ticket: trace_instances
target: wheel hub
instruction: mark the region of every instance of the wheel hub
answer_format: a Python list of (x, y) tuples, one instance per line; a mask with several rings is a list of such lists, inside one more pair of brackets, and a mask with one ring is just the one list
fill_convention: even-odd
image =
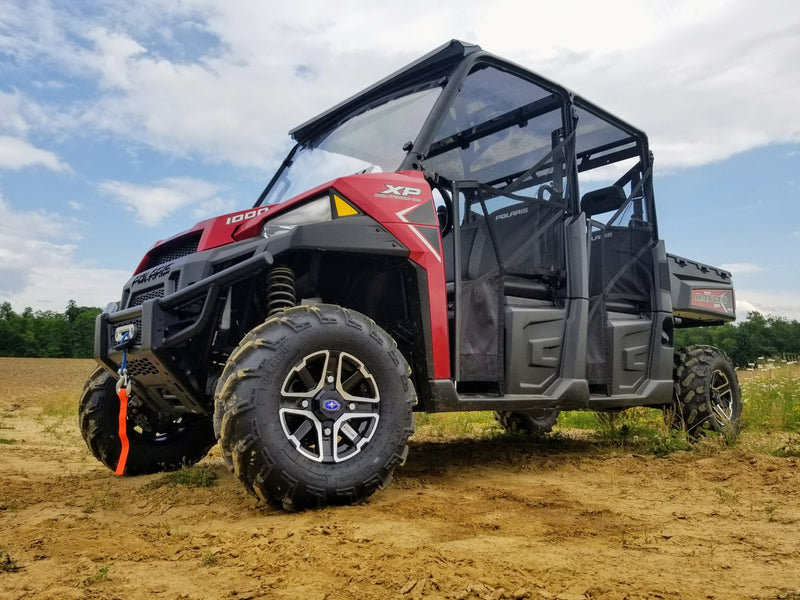
[(279, 413), (281, 425), (285, 436), (299, 454), (316, 462), (325, 463), (336, 463), (348, 460), (359, 454), (375, 433), (379, 419), (380, 398), (377, 385), (372, 375), (362, 361), (349, 353), (324, 350), (307, 355), (291, 368), (282, 386)]
[(320, 416), (323, 418), (337, 418), (343, 411), (345, 405), (340, 396), (334, 392), (329, 392), (327, 391), (322, 393), (318, 401), (319, 402)]

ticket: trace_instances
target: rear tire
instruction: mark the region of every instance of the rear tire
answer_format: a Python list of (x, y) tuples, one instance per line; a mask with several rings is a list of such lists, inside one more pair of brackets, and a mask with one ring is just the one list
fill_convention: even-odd
[(714, 431), (723, 434), (732, 441), (739, 432), (742, 405), (737, 374), (730, 360), (724, 352), (712, 346), (692, 346), (675, 353), (674, 366), (674, 404), (665, 408), (665, 422), (673, 428), (686, 431), (691, 435), (696, 436), (707, 431)]
[[(176, 470), (195, 463), (202, 459), (215, 444), (211, 419), (206, 417), (184, 417), (161, 425), (158, 431), (146, 431), (129, 420), (127, 426), (127, 435), (129, 442), (129, 452), (125, 469), (125, 475), (137, 475)], [(93, 455), (111, 470), (115, 470), (120, 456), (121, 444), (119, 437), (119, 399), (116, 392), (116, 379), (106, 370), (98, 367), (85, 384), (79, 404), (79, 425), (82, 436)]]
[(553, 427), (556, 423), (560, 411), (552, 409), (537, 409), (539, 410), (516, 411), (495, 411), (494, 416), (497, 421), (507, 432), (524, 434), (535, 436), (541, 436), (551, 432)]
[(414, 430), (412, 407), (416, 400), (409, 367), (392, 338), (365, 315), (336, 306), (321, 304), (290, 308), (253, 329), (230, 356), (217, 387), (214, 420), (223, 455), (246, 488), (264, 501), (291, 510), (359, 502), (390, 482), (395, 467), (404, 463), (408, 451), (407, 440)]

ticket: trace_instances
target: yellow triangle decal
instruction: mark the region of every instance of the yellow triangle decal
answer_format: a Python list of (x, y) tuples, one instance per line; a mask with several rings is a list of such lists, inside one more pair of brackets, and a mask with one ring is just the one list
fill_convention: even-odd
[(354, 208), (347, 202), (336, 194), (333, 195), (334, 199), (337, 217), (342, 217), (356, 215), (358, 214), (358, 211)]

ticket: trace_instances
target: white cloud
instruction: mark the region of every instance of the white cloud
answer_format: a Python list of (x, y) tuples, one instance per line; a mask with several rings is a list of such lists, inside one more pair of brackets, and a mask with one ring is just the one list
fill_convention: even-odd
[[(671, 169), (720, 160), (735, 153), (774, 142), (800, 141), (800, 124), (793, 113), (799, 80), (786, 74), (800, 70), (800, 6), (793, 0), (774, 0), (768, 9), (747, 0), (678, 0), (652, 3), (624, 0), (590, 3), (579, 0), (521, 5), (515, 0), (497, 0), (487, 12), (485, 3), (466, 0), (457, 5), (409, 0), (400, 26), (395, 5), (347, 0), (324, 6), (309, 0), (275, 4), (253, 0), (225, 3), (203, 0), (175, 3), (144, 0), (136, 3), (108, 1), (101, 12), (35, 2), (33, 20), (25, 6), (8, 10), (7, 29), (16, 33), (0, 47), (21, 57), (42, 54), (98, 86), (96, 98), (75, 104), (73, 126), (114, 134), (171, 154), (263, 168), (285, 151), (287, 130), (454, 36), (471, 41), (564, 83), (649, 132), (659, 168)], [(192, 43), (191, 33), (206, 36), (204, 42)], [(541, 24), (531, 36), (531, 22)]]
[[(800, 44), (796, 33), (800, 18), (799, 6), (792, 2), (776, 2), (768, 9), (745, 1), (722, 2), (695, 18), (667, 22), (663, 32), (642, 43), (638, 41), (627, 48), (610, 49), (608, 44), (600, 44), (579, 61), (562, 61), (560, 75), (580, 91), (649, 132), (659, 167), (672, 168), (697, 165), (722, 159), (735, 153), (771, 143), (800, 141), (800, 121), (791, 114), (792, 99), (798, 94), (798, 82), (785, 74), (800, 68)], [(657, 8), (645, 16), (643, 26), (649, 34), (659, 15)], [(678, 3), (684, 8), (701, 6), (697, 3)], [(623, 34), (614, 37), (625, 41), (628, 37)]]
[(736, 309), (739, 320), (745, 317), (747, 313), (756, 311), (764, 315), (777, 316), (800, 321), (800, 302), (796, 292), (780, 290), (764, 291), (759, 291), (747, 289), (736, 289)]
[[(71, 168), (42, 141), (57, 136), (92, 149), (131, 150), (130, 173), (169, 156), (197, 158), (197, 163), (226, 163), (263, 170), (286, 152), (286, 131), (453, 37), (472, 42), (564, 84), (648, 132), (660, 170), (705, 164), (760, 145), (800, 141), (800, 122), (795, 115), (800, 79), (791, 75), (800, 71), (800, 4), (793, 0), (772, 0), (767, 8), (750, 0), (664, 1), (610, 0), (600, 3), (570, 0), (521, 4), (515, 0), (497, 0), (488, 11), (485, 2), (436, 3), (408, 0), (400, 23), (396, 5), (349, 0), (325, 4), (311, 0), (277, 3), (249, 0), (225, 3), (216, 1), (108, 0), (99, 7), (51, 0), (5, 0), (0, 15), (0, 54), (7, 58), (3, 73), (25, 72), (28, 84), (13, 78), (0, 94), (0, 168), (42, 167), (65, 174)], [(125, 208), (137, 222), (152, 226), (182, 211), (196, 218), (233, 209), (235, 204), (220, 196), (221, 187), (201, 179), (173, 177), (141, 185), (142, 176), (110, 169), (98, 177), (83, 167), (79, 174)], [(25, 240), (0, 238), (0, 288), (26, 286), (32, 272), (55, 281), (73, 268), (57, 256), (76, 262), (78, 242), (66, 230), (42, 232), (24, 247)], [(48, 271), (19, 257), (21, 247), (48, 257), (55, 270)], [(0, 217), (12, 216), (20, 228), (37, 219), (37, 212), (17, 212), (0, 206)], [(757, 274), (757, 264), (743, 263), (727, 265), (740, 275)], [(88, 195), (76, 199), (88, 209), (80, 217), (92, 218), (95, 199)], [(67, 155), (72, 168), (95, 158)], [(46, 297), (43, 281), (25, 298)], [(149, 148), (159, 152), (138, 164), (135, 159)], [(751, 305), (772, 306), (769, 293)], [(94, 173), (114, 164), (94, 160)], [(794, 306), (787, 292), (776, 305)], [(75, 268), (97, 274), (84, 262)], [(107, 278), (118, 283), (126, 275)]]
[(142, 46), (125, 34), (109, 32), (102, 28), (94, 28), (89, 32), (88, 37), (94, 44), (95, 52), (87, 56), (87, 64), (97, 70), (100, 75), (100, 84), (104, 87), (109, 89), (130, 90), (132, 83), (129, 77), (131, 66), (138, 56), (145, 55), (148, 51)]
[(36, 166), (41, 166), (57, 172), (71, 173), (72, 171), (68, 164), (52, 152), (35, 146), (26, 139), (30, 131), (46, 124), (54, 127), (60, 118), (50, 114), (33, 100), (19, 92), (9, 93), (0, 92), (0, 149), (0, 169), (19, 169)]
[(109, 180), (101, 182), (99, 186), (101, 191), (113, 197), (114, 201), (133, 214), (136, 221), (147, 226), (155, 226), (161, 223), (164, 219), (186, 207), (196, 205), (192, 213), (195, 217), (200, 214), (209, 214), (206, 209), (229, 206), (229, 201), (222, 200), (217, 196), (219, 186), (196, 178), (166, 178), (153, 185), (141, 185), (123, 181)]
[(29, 129), (27, 121), (22, 114), (26, 103), (19, 93), (6, 93), (0, 92), (0, 111), (3, 115), (3, 119), (0, 122), (0, 132), (17, 136), (24, 136)]
[(751, 263), (728, 263), (720, 266), (720, 268), (731, 272), (735, 276), (747, 275), (757, 273), (764, 270), (761, 266)]
[(38, 310), (63, 311), (68, 299), (75, 299), (79, 305), (97, 306), (117, 297), (120, 289), (119, 282), (127, 279), (131, 273), (121, 271), (97, 268), (88, 262), (76, 260), (76, 250), (80, 237), (75, 233), (79, 225), (76, 221), (42, 211), (17, 211), (0, 196), (0, 302), (9, 301), (17, 311), (29, 305)]
[(23, 140), (7, 136), (0, 136), (0, 169), (18, 169), (35, 166), (43, 166), (56, 172), (71, 172), (70, 167), (56, 155), (52, 152), (40, 149)]
[(201, 219), (229, 213), (241, 208), (236, 201), (231, 199), (225, 200), (218, 197), (214, 197), (200, 202), (196, 208), (192, 212), (193, 218)]

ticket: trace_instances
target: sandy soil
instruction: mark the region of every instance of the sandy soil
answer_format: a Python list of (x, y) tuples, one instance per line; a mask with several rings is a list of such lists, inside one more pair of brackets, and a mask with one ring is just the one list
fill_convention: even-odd
[(90, 456), (79, 435), (72, 410), (84, 377), (92, 370), (92, 361), (0, 359), (0, 599), (145, 598), (190, 599), (488, 599), (800, 599), (800, 459), (774, 457), (745, 442), (731, 449), (706, 448), (660, 458), (601, 450), (569, 433), (555, 443), (463, 439), (441, 440), (414, 438), (407, 466), (398, 470), (394, 484), (363, 505), (290, 514), (257, 504), (226, 471), (216, 450), (201, 463), (220, 475), (212, 487), (153, 486), (163, 475), (118, 479)]

